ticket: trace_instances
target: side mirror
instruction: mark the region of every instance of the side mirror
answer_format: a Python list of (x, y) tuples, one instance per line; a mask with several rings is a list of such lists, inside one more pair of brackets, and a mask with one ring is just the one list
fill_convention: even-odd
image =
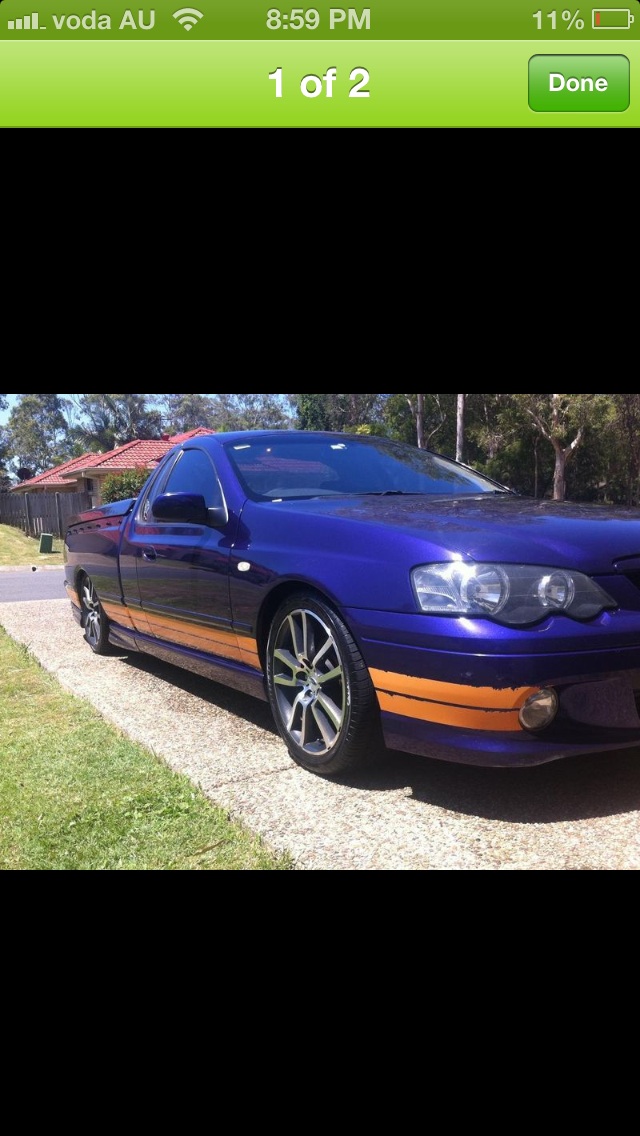
[(206, 505), (204, 495), (195, 493), (176, 492), (161, 494), (154, 500), (152, 512), (155, 518), (162, 521), (185, 523), (206, 524), (210, 523), (209, 511)]

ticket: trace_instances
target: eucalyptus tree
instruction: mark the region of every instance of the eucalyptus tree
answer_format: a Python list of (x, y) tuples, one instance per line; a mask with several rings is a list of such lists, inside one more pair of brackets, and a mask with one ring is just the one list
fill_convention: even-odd
[(394, 439), (412, 444), (425, 449), (435, 449), (452, 456), (455, 454), (455, 396), (447, 393), (405, 394), (396, 393), (387, 396), (383, 408), (383, 418), (384, 432)]
[(309, 430), (358, 431), (373, 433), (381, 429), (386, 401), (390, 396), (386, 394), (334, 393), (312, 394), (311, 393), (287, 395), (295, 414), (297, 428)]
[(612, 477), (619, 481), (623, 489), (626, 505), (638, 504), (640, 493), (640, 393), (617, 393), (611, 395), (614, 407), (614, 424), (616, 444), (612, 449)]
[(462, 461), (464, 453), (464, 435), (465, 413), (465, 406), (466, 394), (457, 394), (456, 421), (456, 461)]
[(0, 491), (8, 488), (11, 483), (8, 475), (7, 464), (9, 453), (7, 440), (8, 436), (6, 430), (0, 426)]
[(38, 393), (34, 394), (19, 394), (8, 420), (5, 433), (5, 446), (14, 468), (26, 468), (35, 475), (67, 460), (71, 453), (67, 426), (62, 401), (57, 394)]
[(213, 428), (218, 431), (264, 429), (282, 429), (290, 427), (293, 423), (285, 396), (268, 393), (237, 393), (233, 394), (210, 394), (213, 411)]
[(614, 412), (611, 396), (603, 394), (512, 394), (510, 397), (529, 420), (540, 435), (554, 450), (553, 500), (564, 500), (566, 493), (566, 467), (589, 433), (606, 428), (611, 422)]
[(198, 393), (188, 394), (178, 394), (151, 395), (162, 416), (163, 430), (171, 435), (186, 432), (201, 427), (212, 429), (219, 429), (213, 396)]

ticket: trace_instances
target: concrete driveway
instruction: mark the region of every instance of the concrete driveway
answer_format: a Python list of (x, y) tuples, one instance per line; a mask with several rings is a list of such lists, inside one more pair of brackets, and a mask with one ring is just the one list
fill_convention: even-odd
[(262, 835), (271, 848), (292, 852), (298, 870), (638, 870), (640, 866), (640, 750), (630, 750), (558, 762), (531, 770), (505, 771), (459, 766), (390, 752), (381, 768), (348, 784), (325, 781), (299, 769), (290, 760), (274, 728), (267, 705), (164, 664), (136, 655), (93, 656), (85, 642), (65, 599), (38, 600), (0, 603), (0, 624), (72, 693), (91, 702), (106, 718), (175, 769), (188, 774), (213, 801)]

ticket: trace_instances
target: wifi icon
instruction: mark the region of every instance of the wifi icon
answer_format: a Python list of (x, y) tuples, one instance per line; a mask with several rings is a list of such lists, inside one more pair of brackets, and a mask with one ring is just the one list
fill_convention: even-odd
[(173, 17), (177, 20), (186, 31), (190, 31), (198, 22), (202, 18), (204, 14), (195, 8), (183, 8), (173, 13)]

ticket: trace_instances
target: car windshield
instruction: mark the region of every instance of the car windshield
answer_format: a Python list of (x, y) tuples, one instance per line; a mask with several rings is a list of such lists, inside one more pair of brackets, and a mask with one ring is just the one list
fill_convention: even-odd
[(302, 497), (368, 495), (468, 495), (509, 493), (504, 487), (476, 472), (435, 453), (385, 439), (334, 435), (306, 437), (288, 435), (253, 441), (231, 442), (226, 447), (227, 453), (248, 496), (257, 501)]

